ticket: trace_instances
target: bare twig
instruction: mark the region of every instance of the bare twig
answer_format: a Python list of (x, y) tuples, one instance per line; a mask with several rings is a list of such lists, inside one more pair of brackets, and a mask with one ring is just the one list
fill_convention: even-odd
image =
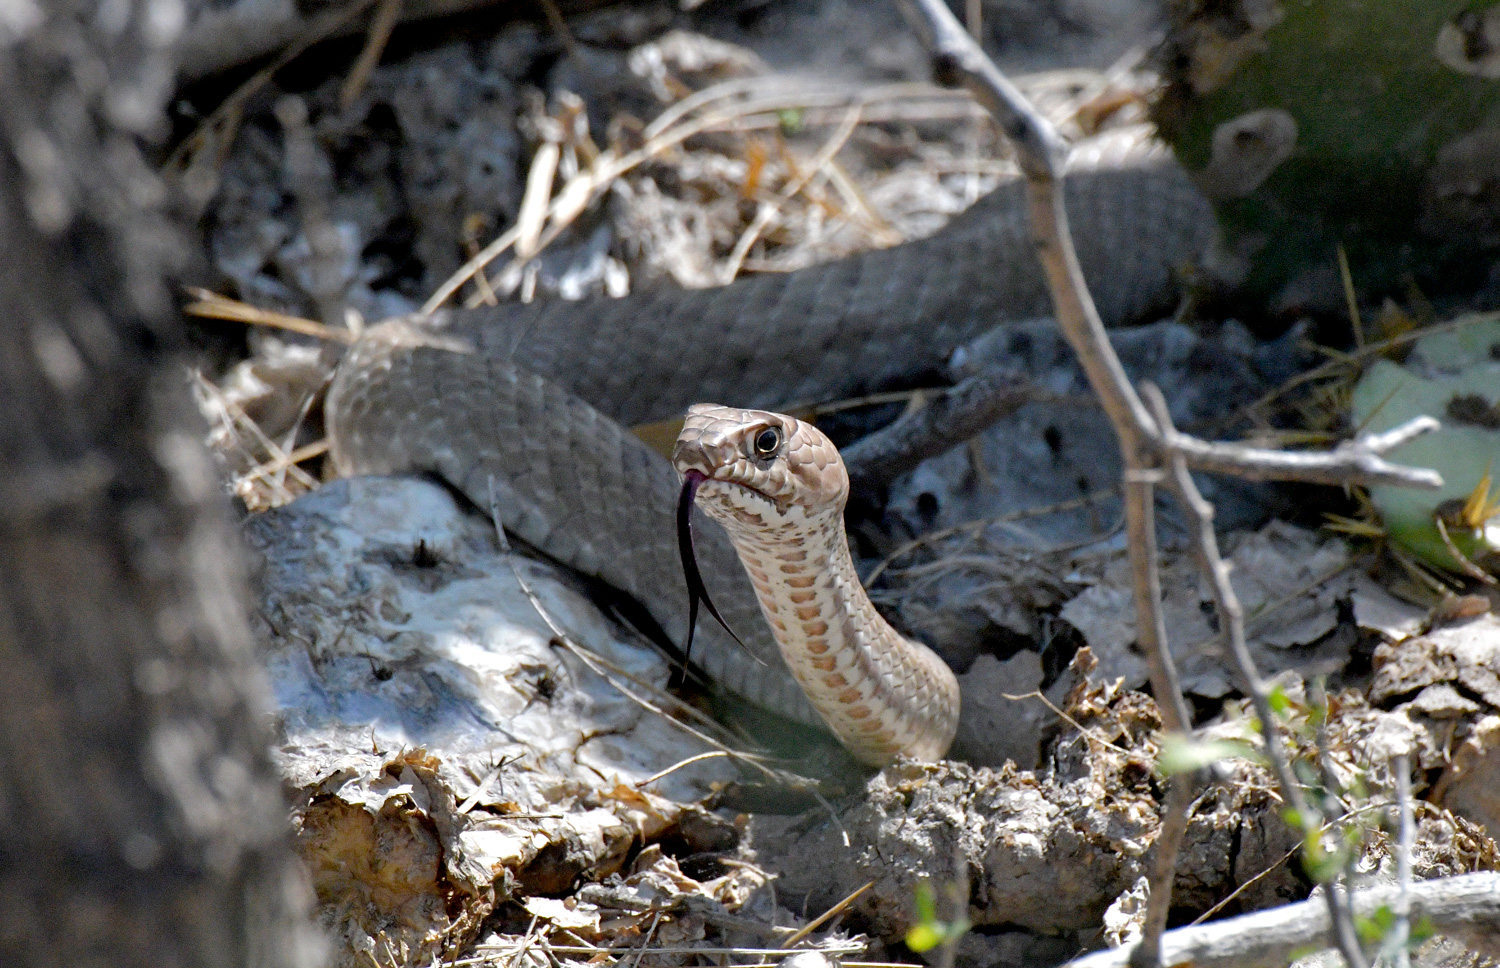
[[(1192, 964), (1198, 968), (1236, 968), (1289, 963), (1294, 952), (1332, 946), (1332, 927), (1325, 904), (1315, 899), (1208, 924), (1168, 931), (1162, 938), (1162, 965)], [(1439, 933), (1462, 942), (1475, 951), (1494, 957), (1500, 948), (1500, 874), (1489, 872), (1425, 881), (1410, 886), (1411, 917), (1427, 921)], [(1400, 886), (1388, 885), (1362, 890), (1354, 900), (1355, 910), (1367, 916), (1400, 897)], [(1069, 963), (1069, 968), (1126, 968), (1134, 945), (1095, 953)]]
[(782, 942), (780, 948), (784, 950), (791, 948), (831, 919), (845, 910), (857, 899), (874, 887), (875, 881), (868, 881)]
[[(1058, 325), (1069, 342), (1119, 437), (1128, 465), (1155, 466), (1154, 456), (1165, 446), (1149, 413), (1129, 382), (1105, 332), (1082, 275), (1069, 229), (1061, 188), (1067, 148), (1053, 127), (998, 70), (940, 0), (902, 0), (902, 7), (929, 44), (939, 81), (963, 84), (994, 117), (1015, 148), (1019, 166), (1026, 180), (1032, 230), (1054, 305)], [(1431, 488), (1441, 486), (1432, 472), (1401, 469), (1369, 461), (1396, 444), (1374, 447), (1369, 439), (1338, 449), (1337, 472), (1312, 459), (1315, 455), (1256, 450), (1227, 444), (1209, 444), (1182, 437), (1178, 441), (1193, 468), (1227, 473), (1341, 484), (1350, 482), (1349, 472), (1377, 475), (1381, 482)], [(1421, 425), (1405, 429), (1401, 442), (1431, 428)]]
[(1397, 808), (1397, 896), (1392, 905), (1395, 922), (1386, 945), (1396, 968), (1409, 968), (1410, 958), (1408, 949), (1411, 935), (1412, 848), (1415, 837), (1415, 826), (1413, 817), (1410, 766), (1408, 755), (1402, 754), (1393, 758), (1391, 766), (1395, 780)]
[(1424, 415), (1381, 434), (1363, 435), (1342, 443), (1329, 452), (1296, 452), (1248, 447), (1237, 444), (1207, 442), (1175, 431), (1161, 443), (1164, 448), (1180, 452), (1192, 469), (1227, 474), (1254, 480), (1291, 480), (1328, 485), (1379, 484), (1434, 489), (1442, 487), (1442, 478), (1436, 471), (1390, 464), (1382, 456), (1417, 437), (1438, 429), (1438, 421)]
[[(962, 84), (990, 111), (1014, 146), (1026, 184), (1032, 233), (1059, 324), (1119, 438), (1124, 467), (1125, 507), (1140, 643), (1149, 658), (1153, 690), (1166, 728), (1185, 732), (1191, 723), (1165, 636), (1152, 499), (1155, 486), (1165, 482), (1196, 526), (1195, 547), (1200, 567), (1210, 580), (1231, 653), (1264, 729), (1267, 754), (1286, 799), (1299, 813), (1304, 826), (1321, 819), (1309, 812), (1276, 732), (1267, 688), (1253, 665), (1245, 640), (1243, 614), (1217, 547), (1211, 506), (1200, 496), (1188, 466), (1251, 477), (1297, 479), (1343, 484), (1370, 481), (1420, 487), (1442, 486), (1437, 473), (1388, 465), (1380, 455), (1432, 427), (1433, 421), (1417, 420), (1384, 435), (1356, 439), (1327, 454), (1289, 453), (1198, 441), (1174, 431), (1164, 399), (1155, 393), (1151, 412), (1129, 381), (1109, 341), (1084, 280), (1069, 230), (1062, 190), (1065, 151), (1062, 139), (967, 35), (942, 0), (903, 0), (902, 6), (932, 51), (939, 80)], [(1352, 917), (1335, 884), (1328, 884), (1328, 913), (1339, 947), (1352, 968), (1363, 968), (1364, 960), (1354, 934)], [(1153, 900), (1162, 905), (1170, 902), (1153, 891)]]
[(1150, 879), (1150, 889), (1142, 935), (1130, 958), (1131, 968), (1154, 968), (1161, 963), (1161, 941), (1169, 915), (1178, 854), (1185, 835), (1196, 789), (1201, 786), (1195, 773), (1180, 773), (1170, 778), (1160, 829), (1154, 846), (1156, 851), (1155, 868)]
[(1184, 732), (1192, 723), (1165, 640), (1152, 504), (1154, 456), (1150, 444), (1156, 428), (1110, 344), (1083, 277), (1068, 227), (1062, 192), (1066, 146), (1054, 128), (999, 71), (940, 0), (904, 0), (901, 5), (932, 51), (939, 81), (961, 83), (988, 109), (1014, 147), (1026, 184), (1033, 236), (1052, 298), (1058, 325), (1073, 349), (1120, 440), (1125, 472), (1125, 507), (1140, 643), (1149, 658), (1152, 685), (1167, 729)]
[[(1200, 494), (1181, 451), (1171, 450), (1168, 481), (1176, 499), (1195, 529), (1193, 547), (1201, 571), (1208, 577), (1220, 622), (1229, 645), (1229, 654), (1239, 674), (1243, 691), (1248, 695), (1262, 726), (1266, 754), (1286, 801), (1297, 814), (1304, 829), (1321, 824), (1321, 817), (1310, 811), (1310, 807), (1293, 772), (1275, 725), (1276, 719), (1270, 700), (1270, 691), (1255, 666), (1245, 637), (1243, 609), (1229, 579), (1229, 569), (1219, 552), (1213, 524), (1214, 509)], [(1350, 968), (1363, 968), (1366, 962), (1357, 940), (1351, 910), (1334, 883), (1325, 884), (1325, 895), (1340, 950)], [(1146, 383), (1142, 389), (1166, 440), (1176, 437), (1166, 401), (1154, 384)]]

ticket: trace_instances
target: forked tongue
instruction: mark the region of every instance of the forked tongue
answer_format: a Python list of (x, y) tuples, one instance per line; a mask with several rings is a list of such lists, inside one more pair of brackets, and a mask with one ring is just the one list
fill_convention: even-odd
[[(700, 471), (690, 470), (685, 473), (677, 507), (677, 532), (679, 552), (689, 597), (689, 629), (683, 653), (683, 668), (679, 671), (684, 674), (690, 658), (700, 600), (709, 613), (747, 654), (763, 665), (764, 661), (745, 645), (723, 618), (711, 600), (696, 562), (692, 524), (692, 510), (698, 487), (707, 478)], [(680, 674), (673, 679), (680, 685)]]

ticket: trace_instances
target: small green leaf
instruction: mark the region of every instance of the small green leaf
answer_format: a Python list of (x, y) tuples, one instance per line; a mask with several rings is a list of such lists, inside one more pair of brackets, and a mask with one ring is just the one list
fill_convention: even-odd
[(1319, 830), (1315, 829), (1308, 832), (1304, 839), (1302, 861), (1305, 872), (1315, 883), (1327, 884), (1336, 879), (1343, 870), (1349, 855), (1347, 848), (1341, 844), (1337, 849), (1329, 850), (1324, 848)]
[(1283, 719), (1287, 718), (1292, 710), (1293, 705), (1284, 688), (1278, 684), (1272, 688), (1267, 697), (1268, 703), (1274, 713)]
[(924, 924), (936, 924), (937, 916), (934, 894), (929, 883), (924, 881), (917, 884), (915, 894), (915, 901), (919, 923)]
[(1368, 916), (1355, 915), (1355, 927), (1362, 943), (1372, 946), (1379, 944), (1389, 933), (1394, 926), (1396, 918), (1394, 912), (1386, 905), (1382, 905)]
[(1242, 759), (1258, 762), (1264, 761), (1261, 752), (1246, 741), (1234, 739), (1197, 740), (1174, 732), (1164, 738), (1158, 760), (1158, 767), (1163, 774), (1169, 776), (1192, 772), (1225, 759)]
[(933, 949), (944, 942), (944, 934), (935, 923), (925, 922), (911, 926), (906, 935), (905, 942), (910, 950), (919, 954)]

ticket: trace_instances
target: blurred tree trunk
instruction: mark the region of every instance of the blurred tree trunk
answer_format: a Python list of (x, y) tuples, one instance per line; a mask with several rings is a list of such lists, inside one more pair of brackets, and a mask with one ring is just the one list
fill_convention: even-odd
[(171, 48), (184, 15), (179, 0), (124, 0), (114, 5), (56, 0), (8, 5), (0, 18), (0, 563), (0, 962), (8, 966), (308, 965), (319, 950), (304, 920), (309, 895), (290, 852), (287, 814), (269, 756), (262, 684), (245, 618), (245, 589), (234, 528), (207, 458), (179, 352), (181, 325), (164, 283), (186, 250), (162, 208), (163, 188), (139, 147), (163, 134), (163, 106), (173, 83)]

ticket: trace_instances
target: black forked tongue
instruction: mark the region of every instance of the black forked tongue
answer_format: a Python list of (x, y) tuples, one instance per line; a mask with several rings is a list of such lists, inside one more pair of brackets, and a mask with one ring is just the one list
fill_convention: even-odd
[(704, 584), (695, 556), (692, 523), (692, 511), (697, 489), (706, 478), (700, 471), (690, 470), (685, 473), (678, 503), (676, 520), (679, 552), (689, 597), (689, 625), (687, 638), (683, 653), (683, 667), (674, 674), (670, 684), (673, 688), (680, 686), (690, 658), (700, 600), (707, 611), (744, 651), (763, 665), (764, 661), (745, 645), (723, 618), (713, 603)]

